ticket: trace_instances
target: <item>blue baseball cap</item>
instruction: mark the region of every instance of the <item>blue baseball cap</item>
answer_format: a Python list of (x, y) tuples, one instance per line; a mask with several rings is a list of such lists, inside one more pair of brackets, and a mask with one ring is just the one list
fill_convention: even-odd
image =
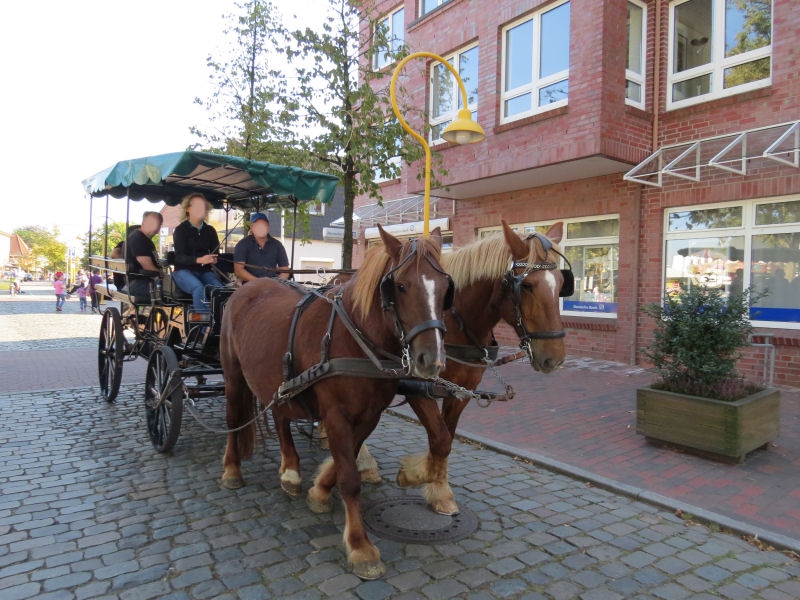
[(255, 213), (250, 214), (250, 219), (251, 225), (260, 219), (262, 219), (269, 223), (269, 220), (264, 212), (257, 212)]

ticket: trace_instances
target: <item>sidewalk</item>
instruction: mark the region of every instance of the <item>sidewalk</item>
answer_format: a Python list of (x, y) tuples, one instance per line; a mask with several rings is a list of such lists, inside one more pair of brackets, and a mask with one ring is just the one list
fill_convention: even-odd
[[(499, 368), (500, 374), (513, 385), (517, 396), (510, 402), (497, 402), (484, 409), (471, 402), (461, 417), (459, 434), (492, 448), (642, 500), (668, 507), (800, 552), (800, 388), (782, 388), (781, 437), (768, 449), (753, 452), (742, 465), (723, 464), (651, 445), (635, 432), (635, 388), (651, 383), (652, 375), (639, 367), (570, 356), (560, 370), (547, 376), (533, 371), (526, 362), (518, 361)], [(89, 394), (96, 396), (97, 375), (96, 354), (100, 315), (80, 314), (75, 299), (68, 302), (63, 313), (55, 314), (50, 284), (25, 284), (26, 294), (14, 298), (0, 294), (0, 366), (6, 393), (63, 388), (85, 387)], [(141, 359), (123, 364), (123, 384), (144, 385), (145, 361)], [(500, 390), (500, 382), (488, 371), (480, 389)], [(414, 415), (408, 407), (401, 406), (391, 410), (406, 417)]]
[[(723, 464), (689, 454), (648, 444), (636, 431), (635, 388), (651, 383), (653, 375), (638, 367), (597, 360), (568, 357), (563, 368), (551, 374), (536, 373), (526, 362), (518, 361), (499, 368), (499, 372), (515, 389), (516, 397), (508, 402), (497, 402), (484, 409), (471, 402), (461, 417), (458, 430), (460, 435), (501, 451), (595, 484), (707, 520), (778, 545), (800, 551), (800, 388), (781, 388), (781, 435), (769, 449), (753, 451), (742, 464)], [(501, 390), (499, 380), (488, 371), (479, 389)], [(392, 409), (406, 416), (414, 416), (409, 406)]]

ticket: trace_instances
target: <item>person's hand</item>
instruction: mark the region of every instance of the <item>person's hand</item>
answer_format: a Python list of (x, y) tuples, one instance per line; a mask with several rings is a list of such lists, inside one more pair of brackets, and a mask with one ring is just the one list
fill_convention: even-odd
[(208, 254), (197, 258), (197, 262), (202, 265), (215, 264), (217, 263), (217, 255), (213, 254)]

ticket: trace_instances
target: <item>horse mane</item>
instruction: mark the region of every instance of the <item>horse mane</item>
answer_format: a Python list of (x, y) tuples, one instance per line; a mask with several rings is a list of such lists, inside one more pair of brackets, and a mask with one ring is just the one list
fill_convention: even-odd
[[(499, 233), (475, 241), (442, 257), (442, 265), (452, 278), (457, 289), (465, 287), (476, 281), (497, 279), (503, 276), (508, 270), (512, 255), (503, 234)], [(541, 243), (528, 243), (529, 253), (525, 260), (530, 263), (547, 260)]]
[[(353, 309), (360, 317), (362, 321), (366, 321), (374, 304), (374, 299), (381, 281), (391, 257), (386, 251), (384, 244), (379, 244), (368, 249), (364, 263), (359, 269), (352, 281), (352, 289)], [(429, 236), (416, 238), (416, 263), (428, 256), (434, 257), (437, 261), (441, 260), (440, 246)], [(406, 241), (403, 245), (398, 263), (411, 253), (413, 245)]]

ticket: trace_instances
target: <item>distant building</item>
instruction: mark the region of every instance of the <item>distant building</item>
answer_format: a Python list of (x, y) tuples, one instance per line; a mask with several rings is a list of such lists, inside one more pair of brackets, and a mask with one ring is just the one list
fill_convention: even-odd
[[(800, 78), (796, 75), (800, 59), (800, 11), (795, 0), (500, 0), (490, 3), (456, 0), (379, 0), (376, 13), (396, 45), (436, 53), (448, 59), (460, 73), (469, 93), (468, 106), (488, 135), (483, 143), (460, 147), (440, 139), (441, 130), (454, 118), (460, 99), (455, 83), (441, 64), (421, 59), (404, 67), (404, 102), (421, 110), (404, 115), (416, 131), (425, 131), (448, 172), (434, 197), (453, 202), (445, 229), (456, 247), (497, 231), (503, 217), (522, 233), (540, 230), (559, 220), (566, 224), (563, 246), (575, 272), (577, 292), (561, 304), (569, 353), (635, 364), (644, 360), (640, 350), (651, 338), (653, 325), (640, 308), (678, 286), (716, 285), (728, 292), (740, 283), (771, 292), (750, 315), (758, 333), (771, 334), (776, 348), (776, 382), (800, 385)], [(399, 178), (381, 184), (385, 207), (421, 194), (420, 164), (403, 167)], [(761, 349), (749, 349), (743, 363), (750, 376), (761, 373)], [(381, 54), (372, 68), (390, 72), (395, 67)], [(410, 212), (402, 227), (419, 229), (418, 216)], [(508, 328), (497, 328), (502, 341), (515, 338)], [(359, 197), (356, 212), (375, 201)], [(366, 19), (361, 23), (365, 39), (369, 33)]]

